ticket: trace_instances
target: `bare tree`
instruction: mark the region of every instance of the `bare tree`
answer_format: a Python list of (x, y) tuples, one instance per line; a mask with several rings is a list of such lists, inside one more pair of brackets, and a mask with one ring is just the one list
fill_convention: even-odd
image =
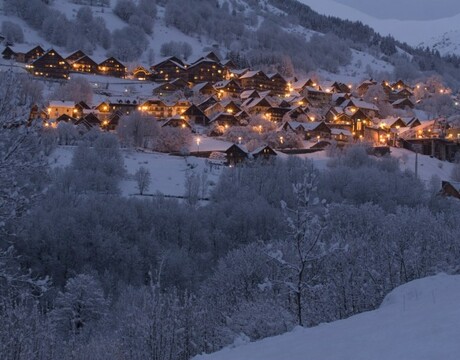
[(150, 171), (146, 168), (141, 166), (136, 172), (134, 176), (134, 178), (136, 181), (137, 187), (141, 196), (142, 194), (149, 189), (151, 182), (151, 175)]

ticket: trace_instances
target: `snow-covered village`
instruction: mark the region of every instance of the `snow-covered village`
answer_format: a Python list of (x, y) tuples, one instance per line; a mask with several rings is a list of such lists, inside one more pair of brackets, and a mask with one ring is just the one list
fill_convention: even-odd
[(352, 0), (0, 0), (0, 338), (0, 359), (93, 359), (220, 360), (459, 359), (460, 345), (460, 78), (460, 8), (455, 1), (390, 0), (384, 5)]

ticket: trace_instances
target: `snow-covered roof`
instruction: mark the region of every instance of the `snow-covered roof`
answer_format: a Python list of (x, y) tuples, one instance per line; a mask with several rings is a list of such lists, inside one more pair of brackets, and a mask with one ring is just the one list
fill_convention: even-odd
[(37, 47), (37, 45), (33, 46), (28, 44), (16, 44), (14, 45), (10, 45), (6, 47), (9, 47), (13, 52), (18, 53), (26, 53)]
[(343, 129), (339, 128), (331, 128), (331, 134), (334, 135), (340, 135), (340, 134), (351, 137), (352, 135), (352, 133), (348, 130)]
[(53, 107), (51, 108), (58, 107), (75, 107), (76, 103), (72, 101), (64, 101), (56, 100), (52, 100), (50, 101), (49, 102), (49, 107)]

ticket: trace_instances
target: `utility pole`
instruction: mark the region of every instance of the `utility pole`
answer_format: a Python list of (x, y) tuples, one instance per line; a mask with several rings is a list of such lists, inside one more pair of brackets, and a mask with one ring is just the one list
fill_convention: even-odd
[(416, 150), (415, 159), (415, 177), (418, 178), (418, 150)]

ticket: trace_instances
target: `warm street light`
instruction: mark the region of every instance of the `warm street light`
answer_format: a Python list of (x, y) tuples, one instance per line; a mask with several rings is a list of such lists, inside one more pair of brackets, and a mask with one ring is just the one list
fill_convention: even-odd
[(283, 144), (284, 142), (284, 138), (285, 137), (281, 136), (278, 138), (280, 139), (280, 143)]
[(242, 145), (241, 144), (242, 138), (240, 135), (238, 138), (238, 144)]
[(199, 149), (199, 147), (201, 142), (201, 138), (199, 137), (196, 138), (197, 152), (201, 151)]

